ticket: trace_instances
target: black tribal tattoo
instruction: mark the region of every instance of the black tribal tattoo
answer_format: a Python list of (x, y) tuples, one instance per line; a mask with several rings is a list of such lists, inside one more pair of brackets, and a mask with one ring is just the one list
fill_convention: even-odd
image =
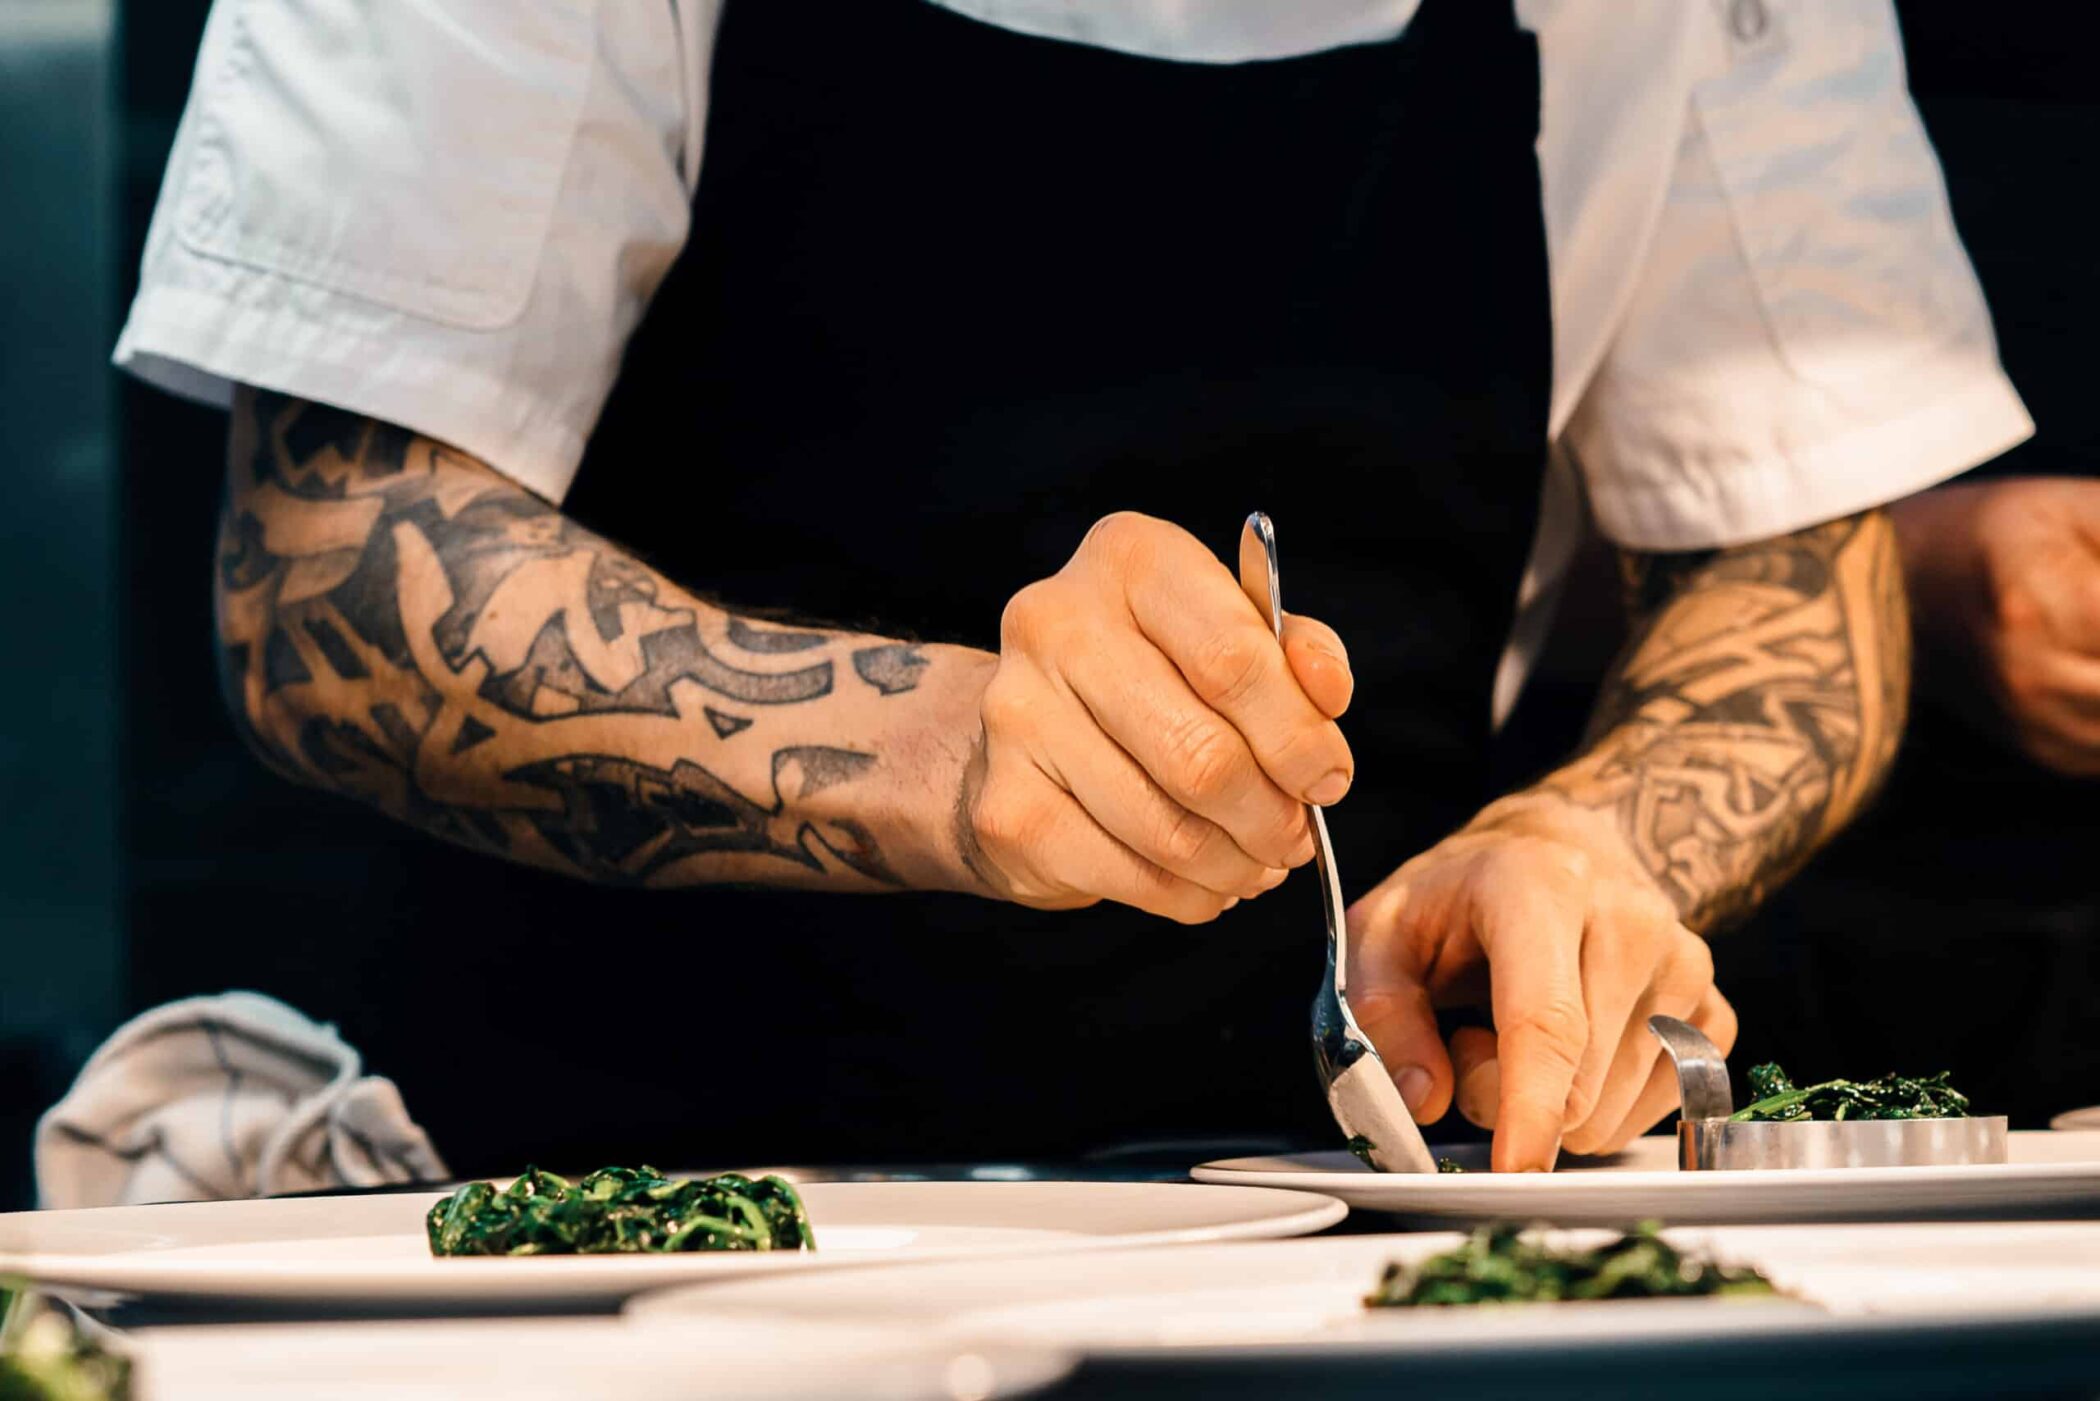
[(649, 884), (766, 877), (897, 882), (867, 824), (807, 806), (818, 794), (864, 780), (881, 766), (878, 755), (833, 743), (819, 716), (844, 667), (886, 696), (912, 690), (930, 661), (908, 645), (753, 622), (707, 606), (468, 457), (380, 422), (268, 394), (249, 394), (237, 408), (217, 573), (222, 670), (233, 711), (253, 747), (280, 773), (361, 799), (462, 845), (604, 881)]
[(921, 671), (930, 663), (910, 644), (895, 643), (860, 649), (852, 654), (853, 665), (858, 675), (885, 696), (909, 692), (918, 686)]
[(1685, 923), (1704, 929), (1741, 918), (1868, 802), (1893, 761), (1907, 711), (1910, 664), (1907, 607), (1892, 529), (1885, 515), (1875, 512), (1757, 544), (1694, 555), (1626, 557), (1626, 581), (1637, 628), (1597, 703), (1588, 750), (1545, 785), (1581, 806), (1611, 812), (1644, 866), (1677, 904)]

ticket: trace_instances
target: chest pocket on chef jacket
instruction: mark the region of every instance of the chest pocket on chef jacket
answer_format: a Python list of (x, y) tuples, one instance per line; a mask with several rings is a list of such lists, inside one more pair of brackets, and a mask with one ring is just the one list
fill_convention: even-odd
[(222, 43), (201, 67), (175, 231), (191, 250), (464, 328), (488, 329), (516, 319), (529, 295), (592, 68), (594, 0), (218, 0), (233, 7)]
[[(1760, 0), (1721, 7), (1717, 38), (1732, 50), (1729, 70), (1694, 87), (1694, 112), (1710, 152), (1767, 324), (1787, 365), (1805, 380), (1831, 385), (1900, 368), (1975, 323), (1979, 296), (1954, 229), (1937, 162), (1905, 84), (1900, 38), (1886, 0)], [(1755, 11), (1756, 25), (1744, 28), (1745, 11)]]

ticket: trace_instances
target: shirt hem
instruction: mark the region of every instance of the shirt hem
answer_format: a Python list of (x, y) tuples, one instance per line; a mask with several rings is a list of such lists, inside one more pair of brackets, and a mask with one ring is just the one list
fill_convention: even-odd
[[(236, 382), (308, 399), (398, 425), (471, 454), (534, 494), (559, 505), (579, 470), (587, 436), (551, 414), (534, 397), (470, 368), (333, 328), (325, 339), (329, 357), (316, 356), (310, 328), (288, 329), (270, 313), (231, 307), (221, 299), (173, 287), (142, 289), (112, 355), (113, 364), (154, 387), (213, 407), (227, 408)], [(362, 366), (383, 360), (392, 372), (378, 377)]]
[(1681, 480), (1634, 484), (1590, 481), (1590, 503), (1599, 528), (1614, 544), (1633, 550), (1664, 552), (1725, 548), (1782, 535), (1884, 505), (1946, 481), (2009, 450), (2033, 434), (2034, 423), (2009, 380), (1995, 368), (1958, 393), (1946, 395), (1902, 417), (1852, 430), (1812, 449), (1718, 472), (1678, 474)]

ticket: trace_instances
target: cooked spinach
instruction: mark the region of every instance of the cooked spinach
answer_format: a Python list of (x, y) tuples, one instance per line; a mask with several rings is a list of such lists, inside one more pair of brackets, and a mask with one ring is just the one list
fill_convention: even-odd
[[(1371, 1157), (1376, 1145), (1366, 1135), (1358, 1134), (1351, 1137), (1346, 1144), (1349, 1151), (1368, 1167), (1377, 1168)], [(1438, 1157), (1436, 1161), (1436, 1171), (1441, 1174), (1466, 1172), (1465, 1168), (1449, 1157)]]
[(1777, 1293), (1770, 1281), (1753, 1269), (1721, 1265), (1683, 1253), (1661, 1238), (1653, 1221), (1640, 1224), (1613, 1242), (1593, 1249), (1554, 1249), (1513, 1224), (1501, 1223), (1476, 1228), (1462, 1247), (1432, 1256), (1411, 1268), (1397, 1262), (1389, 1264), (1365, 1305), (1374, 1308), (1699, 1296), (1757, 1296)]
[(816, 1243), (803, 1204), (792, 1185), (775, 1175), (755, 1180), (735, 1173), (704, 1179), (672, 1179), (645, 1165), (639, 1168), (605, 1167), (572, 1184), (560, 1176), (531, 1167), (500, 1193), (488, 1182), (469, 1183), (434, 1205), (425, 1219), (430, 1247), (435, 1256), (507, 1256), (724, 1250), (812, 1250)]
[(1791, 1122), (1815, 1120), (1886, 1120), (1968, 1117), (1968, 1098), (1948, 1084), (1949, 1071), (1916, 1078), (1891, 1074), (1869, 1081), (1834, 1080), (1797, 1088), (1779, 1065), (1767, 1063), (1750, 1069), (1748, 1076), (1754, 1102), (1730, 1116), (1733, 1122)]
[(129, 1360), (104, 1349), (78, 1329), (71, 1317), (46, 1303), (38, 1295), (0, 1283), (0, 1401), (125, 1401), (131, 1394)]

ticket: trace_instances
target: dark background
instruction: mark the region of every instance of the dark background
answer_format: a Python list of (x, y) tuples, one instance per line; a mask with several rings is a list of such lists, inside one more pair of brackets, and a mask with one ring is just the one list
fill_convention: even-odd
[[(75, 590), (111, 619), (115, 696), (38, 693), (75, 724), (117, 725), (114, 814), (78, 813), (68, 832), (115, 826), (115, 871), (92, 846), (53, 856), (18, 843), (11, 862), (26, 878), (106, 900), (113, 937), (61, 936), (25, 916), (10, 938), (48, 961), (0, 1007), (0, 1208), (29, 1202), (26, 1148), (33, 1116), (62, 1092), (83, 1053), (126, 1013), (175, 996), (255, 985), (343, 1028), (353, 1043), (383, 1041), (359, 1020), (372, 991), (310, 953), (431, 937), (498, 937), (506, 912), (443, 919), (443, 862), (463, 859), (338, 802), (318, 800), (269, 776), (242, 752), (220, 707), (211, 665), (208, 568), (223, 438), (222, 417), (125, 383), (117, 393), (113, 522), (86, 513), (91, 531), (114, 524), (114, 578), (82, 578)], [(1946, 1067), (1982, 1102), (2036, 1126), (2052, 1111), (2100, 1098), (2100, 785), (2052, 781), (1923, 699), (1897, 775), (1881, 807), (1751, 926), (1719, 942), (1722, 985), (1744, 1014), (1740, 1061), (1775, 1055), (1807, 1074)], [(2072, 32), (2074, 6), (1901, 3), (1915, 91), (1946, 168), (1959, 226), (1992, 301), (2006, 364), (2042, 431), (1985, 472), (2093, 474), (2100, 459), (2088, 337), (2100, 322), (2100, 260), (2090, 222), (2100, 149), (2100, 95), (2090, 78), (2090, 35)], [(114, 236), (89, 248), (100, 282), (55, 293), (95, 310), (105, 348), (128, 299), (160, 173), (187, 88), (207, 0), (156, 0), (121, 7), (113, 78), (98, 69), (71, 78), (114, 91)], [(1570, 616), (1592, 623), (1555, 660), (1525, 705), (1511, 760), (1560, 741), (1579, 720), (1612, 626), (1608, 611), (1577, 599)], [(61, 494), (13, 515), (37, 536), (78, 509)], [(87, 766), (82, 793), (108, 795), (109, 776)], [(87, 802), (37, 786), (36, 804)], [(63, 1026), (35, 1012), (64, 1007)], [(52, 989), (31, 1007), (25, 987)]]

